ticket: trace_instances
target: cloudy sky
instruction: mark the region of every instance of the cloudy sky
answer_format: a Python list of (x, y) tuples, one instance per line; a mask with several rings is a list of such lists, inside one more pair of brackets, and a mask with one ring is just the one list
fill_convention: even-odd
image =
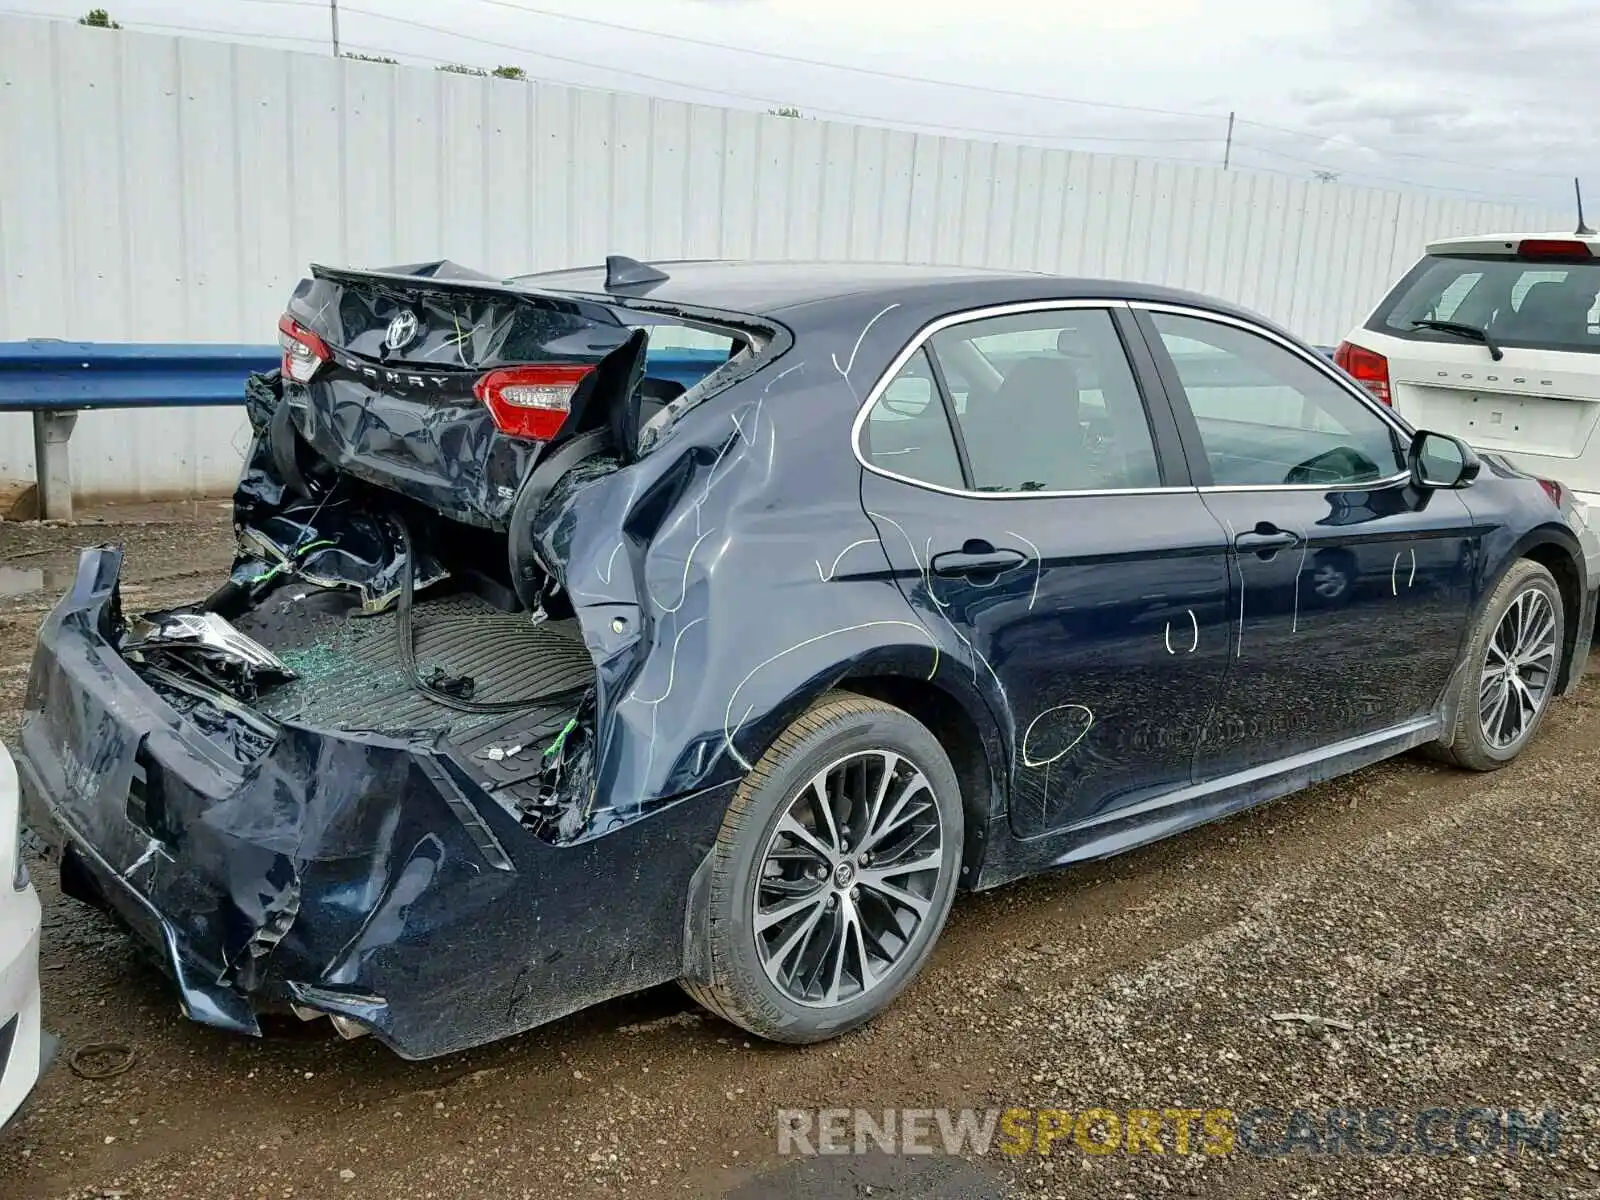
[[(1221, 163), (1229, 111), (1236, 111), (1233, 164), (1305, 178), (1322, 169), (1354, 184), (1427, 187), (1454, 195), (1569, 206), (1572, 175), (1589, 173), (1590, 212), (1600, 214), (1600, 134), (1593, 115), (1600, 98), (1600, 20), (1591, 4), (1544, 0), (914, 0), (532, 0), (338, 0), (344, 48), (419, 63), (516, 64), (537, 78), (744, 107), (796, 106), (808, 115), (1175, 160)], [(286, 48), (328, 53), (329, 0), (99, 0), (127, 27), (264, 41)], [(78, 16), (88, 0), (0, 0), (0, 12)]]

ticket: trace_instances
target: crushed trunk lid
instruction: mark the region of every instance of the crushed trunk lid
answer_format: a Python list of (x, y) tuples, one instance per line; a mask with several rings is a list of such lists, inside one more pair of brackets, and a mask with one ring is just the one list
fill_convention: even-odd
[[(658, 319), (599, 301), (506, 283), (446, 262), (366, 272), (314, 266), (291, 300), (279, 333), (285, 349), (286, 419), (312, 452), (309, 470), (332, 468), (401, 494), (460, 522), (504, 531), (510, 520), (518, 488), (553, 437), (536, 430), (557, 422), (575, 404), (583, 381), (612, 353), (630, 342), (638, 329)], [(683, 392), (682, 383), (639, 380), (642, 393), (653, 393), (659, 403)], [(557, 419), (530, 429), (528, 419), (544, 413)]]

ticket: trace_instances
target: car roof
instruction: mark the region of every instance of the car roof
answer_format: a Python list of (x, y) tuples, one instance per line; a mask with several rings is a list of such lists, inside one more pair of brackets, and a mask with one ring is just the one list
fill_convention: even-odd
[(1426, 247), (1427, 254), (1469, 254), (1481, 256), (1516, 257), (1521, 243), (1525, 241), (1580, 243), (1586, 246), (1592, 255), (1600, 257), (1600, 235), (1586, 233), (1579, 234), (1568, 231), (1532, 231), (1521, 233), (1483, 234), (1449, 237), (1430, 241)]
[(652, 262), (646, 265), (667, 275), (667, 280), (606, 291), (603, 265), (520, 276), (510, 281), (528, 288), (613, 299), (637, 298), (695, 307), (774, 316), (805, 306), (839, 300), (880, 298), (886, 303), (914, 298), (923, 303), (944, 302), (950, 311), (989, 304), (1054, 299), (1144, 300), (1202, 307), (1262, 321), (1259, 316), (1210, 297), (1169, 288), (1125, 281), (1066, 277), (1044, 273), (955, 266), (810, 261), (685, 260)]

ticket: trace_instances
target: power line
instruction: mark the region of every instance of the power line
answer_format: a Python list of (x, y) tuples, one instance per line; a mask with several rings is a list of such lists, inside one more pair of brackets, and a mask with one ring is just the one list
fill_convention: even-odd
[(1362, 168), (1329, 167), (1327, 159), (1319, 160), (1307, 158), (1255, 143), (1242, 141), (1236, 138), (1234, 143), (1235, 147), (1251, 150), (1317, 168), (1337, 170), (1341, 174), (1353, 175), (1425, 190), (1447, 191), (1494, 200), (1533, 204), (1546, 203), (1531, 197), (1508, 195), (1446, 185), (1425, 184), (1414, 180), (1368, 171)]
[[(784, 104), (783, 99), (674, 79), (612, 64), (603, 63), (476, 35), (347, 4), (344, 11), (461, 39), (466, 41), (623, 76), (643, 79), (666, 86), (733, 98), (767, 107)], [(1217, 137), (1160, 137), (1031, 132), (942, 123), (926, 127), (993, 136), (1033, 138), (1043, 140), (1188, 144), (1217, 142)], [(846, 119), (877, 123), (899, 119), (832, 108), (814, 110)]]
[[(777, 98), (693, 83), (477, 35), (347, 4), (344, 11), (470, 42), (624, 77), (642, 79), (679, 90), (735, 99), (767, 108), (784, 103)], [(492, 5), (654, 37), (876, 75), (913, 82), (1110, 109), (1211, 120), (1203, 114), (1081, 100), (918, 77), (733, 46), (707, 40), (634, 29), (597, 19), (554, 13), (503, 0), (481, 0)], [(1056, 133), (926, 122), (827, 108), (812, 108), (817, 114), (851, 121), (907, 126), (939, 133), (958, 133), (1059, 143), (1088, 142), (1118, 144), (1221, 145), (1222, 137), (1162, 136)], [(267, 40), (318, 45), (326, 44), (322, 38), (137, 21), (129, 24), (151, 29), (181, 33), (206, 33), (224, 37), (248, 36)], [(1524, 203), (1543, 203), (1526, 197), (1509, 197), (1473, 189), (1452, 187), (1352, 169), (1346, 173), (1420, 189), (1451, 192)], [(1269, 147), (1235, 140), (1236, 146), (1314, 166), (1324, 164)], [(324, 0), (240, 0), (268, 6), (325, 9)], [(446, 64), (453, 61), (381, 47), (361, 46), (361, 50)], [(1326, 140), (1324, 136), (1240, 118), (1237, 124)], [(1407, 152), (1372, 151), (1472, 168), (1470, 164)], [(0, 9), (8, 15), (61, 20), (61, 15)], [(1162, 161), (1208, 166), (1204, 160), (1167, 158)], [(559, 80), (564, 86), (594, 86), (580, 81)], [(1527, 175), (1558, 177), (1546, 172), (1517, 172)]]
[[(636, 35), (769, 59), (922, 85), (951, 88), (1004, 97), (1206, 121), (1222, 121), (1225, 115), (1099, 101), (928, 77), (755, 48), (667, 32), (639, 28), (612, 21), (554, 11), (511, 0), (477, 0), (485, 5)], [(1565, 179), (1566, 173), (1522, 171), (1514, 167), (1480, 165), (1411, 151), (1370, 149), (1377, 153), (1470, 168)], [(1316, 140), (1327, 140), (1328, 134), (1244, 119), (1237, 123)], [(1130, 138), (1125, 140), (1167, 140)]]
[(508, 0), (477, 0), (482, 3), (515, 11), (668, 41), (891, 80), (958, 89), (999, 96), (1082, 106), (1094, 108), (1220, 122), (1226, 114), (1209, 114), (1101, 101), (927, 77), (767, 50), (649, 29), (643, 29), (615, 22), (544, 9)]
[[(513, 0), (477, 0), (484, 4), (512, 11), (683, 44), (891, 80), (1025, 100), (1204, 121), (1223, 121), (1223, 115), (1093, 100), (935, 78), (808, 57), (650, 29), (547, 9)], [(371, 10), (347, 7), (348, 11), (561, 62), (643, 78), (668, 86), (768, 105), (782, 102), (736, 91), (680, 81), (489, 39)], [(944, 125), (947, 129), (990, 136), (1023, 137), (1038, 139), (1157, 144), (1205, 143), (1216, 139), (1204, 138), (1035, 133), (973, 126)], [(1532, 177), (1567, 179), (1567, 173), (1530, 170), (1496, 164), (1475, 163), (1412, 151), (1360, 146), (1382, 156)], [(1328, 140), (1330, 134), (1239, 117), (1237, 124), (1320, 142)], [(274, 6), (325, 9), (324, 0), (238, 0), (242, 3)], [(898, 119), (831, 109), (825, 110), (847, 119), (877, 122)], [(253, 35), (278, 40), (306, 41), (310, 39), (263, 34)], [(174, 29), (183, 28), (141, 22), (151, 28)], [(226, 35), (227, 30), (194, 30)]]
[[(1384, 156), (1406, 158), (1461, 167), (1475, 170), (1496, 171), (1528, 176), (1565, 179), (1570, 178), (1570, 173), (1529, 170), (1513, 167), (1470, 162), (1401, 150), (1383, 149), (1352, 143), (1362, 148)], [(1326, 132), (1320, 133), (1241, 118), (1238, 124), (1318, 141), (1325, 142), (1333, 136)]]
[[(766, 108), (783, 105), (782, 99), (664, 77), (626, 67), (554, 53), (346, 4), (342, 12), (376, 18), (473, 43), (630, 78), (643, 79), (680, 90), (739, 100)], [(1156, 144), (1216, 144), (1222, 139), (1214, 137), (1055, 133), (946, 123), (930, 123), (838, 109), (812, 107), (810, 111), (842, 119), (877, 124), (889, 122), (930, 130), (1042, 141)], [(131, 27), (180, 32), (207, 33), (227, 37), (245, 36), (321, 45), (327, 44), (320, 38), (227, 30), (198, 26), (178, 26), (131, 20), (123, 23)], [(346, 47), (451, 66), (457, 60), (346, 42)], [(246, 3), (325, 10), (322, 0), (241, 0)], [(59, 15), (8, 10), (0, 10), (12, 15), (67, 20)], [(595, 86), (572, 80), (562, 80), (564, 86)]]
[[(632, 75), (670, 86), (731, 97), (767, 106), (782, 103), (774, 98), (754, 96), (747, 93), (672, 80), (646, 73), (593, 62), (458, 32), (421, 22), (346, 5), (346, 10), (389, 21), (488, 45), (625, 76)], [(990, 136), (1015, 137), (1019, 136), (1049, 141), (1092, 141), (1096, 142), (1218, 144), (1222, 139), (1217, 137), (1195, 138), (1027, 133), (1021, 131), (943, 124), (923, 127)], [(1494, 195), (1473, 189), (1442, 187), (1369, 172), (1360, 172), (1368, 177), (1418, 188), (1460, 192), (1482, 196)], [(814, 111), (852, 120), (879, 123), (887, 121), (914, 125), (918, 122), (834, 109), (818, 109)], [(1264, 147), (1254, 148), (1315, 166), (1319, 164)], [(523, 6), (504, 0), (482, 0), (491, 3), (526, 11)], [(584, 18), (587, 23), (603, 23)], [(1254, 124), (1241, 120), (1239, 124)]]
[[(1531, 197), (1515, 196), (1465, 190), (1467, 194), (1463, 197), (1457, 193), (1464, 190), (1397, 179), (1382, 175), (1373, 175), (1358, 171), (1347, 171), (1340, 168), (1331, 168), (1332, 173), (1341, 178), (1331, 181), (1337, 183), (1346, 175), (1365, 180), (1376, 180), (1382, 183), (1401, 184), (1419, 191), (1445, 193), (1447, 198), (1462, 199), (1479, 198), (1485, 202), (1544, 207), (1548, 207), (1548, 202)], [(1258, 175), (1269, 175), (1299, 182), (1309, 182), (1304, 173), (1255, 162), (1245, 164), (1245, 170)], [(1358, 182), (1351, 182), (1351, 186), (1374, 187), (1379, 186)], [(1256, 149), (1248, 144), (1243, 144), (1245, 150)], [(1236, 150), (1241, 143), (1235, 142)]]
[[(829, 109), (808, 108), (809, 112), (822, 116), (833, 116), (869, 122), (880, 127), (887, 123), (935, 132), (983, 133), (997, 136), (1031, 138), (1036, 140), (1066, 142), (1082, 140), (1116, 142), (1154, 142), (1221, 145), (1222, 138), (1146, 138), (1115, 135), (1090, 135), (1062, 134), (986, 129), (940, 123), (925, 123), (903, 118), (835, 112)], [(438, 65), (455, 65), (460, 60), (393, 49), (389, 47), (346, 42), (346, 49), (415, 60)], [(541, 81), (572, 87), (594, 87), (589, 83), (569, 79), (545, 78), (541, 73)], [(1161, 159), (1195, 165), (1211, 165), (1212, 159)], [(604, 68), (627, 76), (628, 71), (621, 68)], [(686, 90), (700, 90), (697, 85), (681, 84)], [(761, 104), (775, 104), (770, 100), (760, 100)], [(352, 11), (347, 4), (343, 11)]]
[[(513, 11), (666, 41), (902, 82), (957, 89), (996, 96), (1203, 121), (1223, 121), (1226, 114), (1212, 114), (1094, 100), (929, 77), (801, 56), (651, 29), (644, 29), (620, 23), (540, 8), (507, 0), (476, 0), (480, 3)], [(323, 8), (322, 0), (237, 0), (244, 3)], [(407, 24), (422, 24), (406, 18), (365, 10), (365, 14)], [(450, 29), (455, 35), (472, 40), (485, 40)], [(506, 48), (518, 48), (505, 43), (490, 43)], [(364, 11), (346, 6), (345, 11)], [(1170, 140), (1166, 139), (1123, 139), (1128, 140)]]
[[(257, 32), (249, 30), (229, 30), (193, 25), (176, 25), (132, 20), (119, 23), (131, 29), (145, 29), (178, 33), (206, 33), (234, 39), (241, 37), (325, 46), (326, 38)], [(64, 22), (69, 22), (73, 19), (59, 14), (10, 9), (0, 9), (0, 15)], [(313, 0), (292, 0), (296, 4), (313, 4)], [(289, 3), (291, 0), (267, 0), (276, 3)], [(324, 8), (322, 4), (316, 2), (315, 7)]]

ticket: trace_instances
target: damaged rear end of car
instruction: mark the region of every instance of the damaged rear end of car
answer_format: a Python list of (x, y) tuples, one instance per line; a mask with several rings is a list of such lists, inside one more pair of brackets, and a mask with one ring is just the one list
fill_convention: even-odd
[(328, 1016), (344, 1037), (372, 1033), (406, 1058), (425, 1058), (482, 1043), (683, 973), (685, 900), (740, 772), (699, 745), (655, 761), (660, 712), (618, 710), (652, 659), (671, 674), (680, 635), (649, 618), (643, 573), (653, 535), (727, 455), (727, 446), (680, 444), (671, 456), (649, 452), (680, 414), (758, 372), (787, 345), (783, 327), (735, 313), (684, 310), (625, 293), (650, 270), (613, 262), (618, 297), (545, 291), (439, 263), (364, 273), (313, 267), (281, 320), (282, 370), (249, 380), (246, 402), (253, 438), (235, 498), (236, 560), (227, 580), (198, 602), (146, 614), (123, 611), (120, 549), (84, 550), (72, 588), (43, 622), (26, 694), (18, 757), (26, 817), (60, 857), (64, 890), (113, 912), (158, 955), (191, 1019), (255, 1035), (265, 1015)]

